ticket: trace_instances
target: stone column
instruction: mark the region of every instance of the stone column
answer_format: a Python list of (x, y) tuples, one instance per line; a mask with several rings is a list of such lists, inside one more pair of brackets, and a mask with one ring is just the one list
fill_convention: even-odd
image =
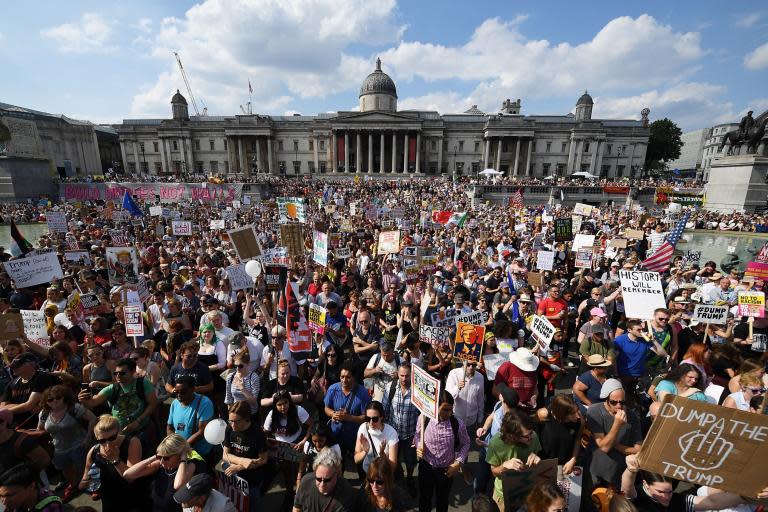
[(407, 173), (408, 171), (409, 159), (409, 134), (407, 131), (404, 136), (404, 156), (403, 160), (404, 162), (404, 168), (403, 172)]
[(135, 166), (137, 173), (141, 171), (141, 167), (139, 157), (138, 148), (138, 144), (139, 144), (138, 140), (134, 140), (133, 143), (133, 149)]
[(393, 132), (392, 139), (392, 151), (391, 166), (392, 174), (396, 172), (396, 136), (397, 138), (396, 132)]
[(526, 163), (525, 175), (530, 177), (531, 173), (531, 164), (532, 148), (534, 143), (534, 139), (532, 137), (528, 142), (527, 154)]
[(514, 176), (518, 176), (519, 164), (519, 160), (521, 140), (518, 136), (518, 138), (516, 138), (515, 146), (514, 167), (513, 172)]
[(274, 162), (272, 139), (271, 135), (267, 137), (267, 150), (268, 156), (269, 174), (277, 174), (277, 169), (275, 169)]
[(356, 143), (355, 166), (355, 172), (358, 173), (362, 172), (362, 160), (361, 155), (362, 151), (361, 144), (361, 135), (360, 131), (357, 131), (356, 136)]
[(123, 168), (124, 172), (127, 172), (128, 167), (128, 163), (126, 154), (125, 141), (121, 141), (120, 144), (121, 155)]
[(496, 170), (500, 170), (500, 164), (502, 145), (502, 137), (498, 137), (497, 146), (496, 159), (495, 164), (495, 168)]
[(582, 139), (577, 141), (578, 148), (577, 149), (576, 165), (574, 171), (580, 173), (582, 164), (583, 156), (584, 144), (585, 140)]
[(592, 148), (593, 149), (592, 154), (590, 161), (590, 173), (595, 174), (600, 174), (597, 172), (595, 172), (595, 165), (596, 163), (598, 150), (600, 146), (600, 141), (595, 141), (595, 143), (596, 147)]
[(443, 148), (443, 138), (439, 136), (438, 141), (438, 161), (437, 166), (438, 164), (437, 175), (442, 174), (442, 170)]
[(595, 169), (597, 170), (593, 174), (601, 175), (602, 171), (602, 165), (603, 155), (605, 147), (605, 141), (599, 141), (598, 151), (597, 156)]
[(569, 146), (569, 150), (568, 161), (566, 169), (566, 174), (571, 174), (573, 171), (574, 162), (575, 154), (575, 140), (572, 134), (571, 136)]
[(420, 160), (421, 156), (420, 152), (421, 142), (421, 133), (417, 131), (416, 153), (416, 159), (415, 170), (416, 174), (421, 172), (420, 167)]
[(632, 144), (631, 146), (629, 159), (627, 167), (627, 171), (629, 176), (633, 175), (632, 174), (632, 166), (635, 149), (636, 145)]
[(189, 173), (193, 171), (187, 161), (185, 143), (183, 138), (180, 138), (178, 141), (180, 151), (182, 159), (182, 164), (181, 171)]
[(169, 172), (168, 161), (166, 151), (165, 139), (160, 139), (160, 147), (163, 170), (163, 173), (167, 173)]
[[(326, 152), (326, 172), (332, 172), (333, 172), (332, 143), (332, 141), (327, 137), (323, 134), (323, 140), (327, 141)], [(331, 166), (330, 171), (329, 171), (328, 167)], [(319, 173), (319, 168), (318, 171)]]
[(385, 162), (385, 136), (383, 130), (380, 135), (380, 161), (378, 170), (379, 174), (384, 172)]
[(315, 173), (319, 173), (319, 165), (318, 144), (319, 140), (316, 134), (313, 134), (314, 164)]
[(345, 130), (344, 135), (344, 172), (347, 173), (349, 172), (349, 132)]
[(373, 133), (369, 131), (368, 142), (368, 165), (367, 172), (372, 174), (373, 170)]
[(332, 142), (331, 146), (333, 146), (329, 149), (331, 157), (330, 159), (332, 168), (330, 172), (336, 173), (338, 166), (338, 157), (337, 152), (338, 154), (337, 141), (337, 135), (335, 131), (332, 131)]
[(484, 138), (484, 169), (488, 169), (489, 162), (490, 140), (488, 138)]
[(240, 154), (240, 164), (241, 168), (240, 173), (246, 173), (248, 169), (247, 154), (246, 143), (243, 136), (238, 138), (239, 142)]

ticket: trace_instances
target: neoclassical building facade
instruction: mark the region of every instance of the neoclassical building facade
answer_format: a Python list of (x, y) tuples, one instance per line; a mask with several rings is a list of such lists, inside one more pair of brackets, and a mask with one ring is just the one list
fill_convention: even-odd
[(646, 108), (642, 113), (642, 121), (592, 119), (593, 98), (586, 92), (577, 100), (574, 114), (560, 115), (521, 115), (521, 101), (504, 100), (498, 113), (484, 113), (475, 106), (463, 113), (451, 114), (416, 110), (398, 111), (396, 83), (381, 69), (381, 61), (377, 59), (375, 70), (364, 79), (359, 92), (359, 111), (343, 111), (312, 116), (271, 116), (252, 114), (225, 116), (190, 116), (186, 99), (178, 91), (171, 97), (171, 119), (128, 119), (117, 125), (124, 169), (151, 175), (218, 174), (247, 176), (262, 173), (277, 175), (368, 175), (377, 176), (474, 175), (486, 168), (493, 168), (508, 176), (560, 176), (582, 171), (605, 177), (637, 177), (642, 171), (649, 134)]

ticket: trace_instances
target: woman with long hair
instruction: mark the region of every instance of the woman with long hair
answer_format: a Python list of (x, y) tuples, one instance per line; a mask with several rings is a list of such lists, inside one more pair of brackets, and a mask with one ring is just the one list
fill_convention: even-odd
[(143, 481), (129, 482), (125, 477), (125, 472), (141, 460), (142, 452), (141, 443), (137, 437), (130, 437), (120, 434), (120, 426), (118, 420), (109, 414), (104, 414), (99, 417), (93, 431), (96, 445), (89, 450), (86, 458), (84, 472), (78, 488), (85, 490), (91, 483), (91, 466), (95, 465), (100, 471), (100, 484), (97, 493), (101, 500), (103, 510), (122, 512), (137, 512), (147, 510), (150, 505)]
[(364, 484), (361, 488), (362, 497), (358, 510), (362, 512), (401, 512), (416, 509), (411, 499), (394, 483), (393, 470), (394, 466), (390, 460), (382, 456), (374, 459), (368, 467)]
[(299, 469), (297, 479), (297, 484), (305, 474), (307, 468), (311, 468), (315, 457), (322, 449), (329, 448), (338, 454), (338, 458), (342, 457), (341, 449), (339, 445), (336, 441), (330, 428), (327, 424), (318, 422), (314, 424), (310, 432), (310, 438), (305, 444), (303, 450), (303, 457), (299, 465)]
[[(288, 444), (291, 450), (300, 451), (308, 439), (310, 430), (313, 424), (313, 419), (302, 406), (294, 404), (290, 394), (286, 389), (275, 392), (273, 403), (264, 423), (264, 431), (269, 437), (274, 439), (273, 444), (284, 443)], [(292, 494), (298, 470), (298, 463), (286, 460), (281, 463), (281, 468), (287, 490)]]
[(577, 405), (570, 396), (563, 394), (554, 396), (549, 409), (549, 421), (544, 422), (541, 432), (541, 443), (543, 448), (540, 455), (544, 459), (558, 458), (558, 464), (563, 465), (563, 474), (570, 474), (577, 464), (581, 447), (581, 440), (585, 422), (580, 413)]
[(708, 386), (713, 376), (712, 369), (709, 362), (710, 354), (709, 347), (703, 343), (693, 343), (688, 348), (683, 356), (681, 363), (685, 363), (693, 365), (698, 369), (702, 376), (701, 389), (705, 390)]
[(566, 505), (565, 496), (555, 482), (541, 482), (535, 485), (526, 499), (526, 512), (560, 512), (566, 510)]
[(384, 423), (384, 410), (381, 403), (374, 400), (367, 405), (365, 412), (365, 423), (361, 424), (358, 430), (354, 456), (355, 462), (361, 465), (363, 472), (367, 471), (368, 467), (375, 458), (382, 456), (388, 458), (393, 465), (397, 465), (398, 457), (398, 445), (399, 439), (397, 431), (389, 424)]
[(259, 398), (261, 379), (260, 375), (255, 369), (251, 368), (250, 361), (250, 355), (247, 348), (235, 354), (233, 361), (234, 371), (229, 374), (226, 381), (226, 387), (224, 404), (231, 405), (238, 403), (247, 403), (250, 408), (252, 417), (257, 414), (259, 406)]
[(196, 452), (191, 447), (183, 437), (174, 433), (166, 436), (156, 448), (156, 454), (141, 461), (127, 469), (123, 475), (125, 479), (132, 482), (144, 477), (151, 477), (150, 489), (151, 507), (152, 512), (182, 512), (181, 505), (176, 503), (173, 498), (173, 494), (185, 485), (196, 474), (206, 472), (206, 465), (202, 457)]
[(46, 347), (30, 340), (25, 333), (21, 335), (21, 340), (29, 350), (47, 359), (47, 364), (42, 365), (50, 368), (50, 372), (66, 373), (79, 379), (82, 371), (82, 359), (74, 353), (70, 345), (64, 342), (56, 342), (51, 347)]
[(45, 390), (42, 397), (42, 406), (36, 430), (41, 433), (46, 432), (51, 435), (54, 447), (53, 464), (62, 473), (68, 484), (64, 491), (62, 498), (66, 502), (76, 494), (86, 455), (86, 447), (92, 430), (96, 422), (96, 418), (91, 411), (77, 403), (74, 395), (69, 387), (62, 385), (56, 385)]
[(206, 323), (200, 328), (197, 341), (199, 346), (198, 358), (200, 362), (208, 366), (209, 370), (216, 375), (222, 372), (220, 370), (226, 366), (226, 348), (221, 340), (219, 340), (216, 334), (214, 325), (210, 323)]
[(113, 326), (111, 331), (112, 341), (104, 345), (105, 355), (107, 360), (107, 364), (113, 368), (116, 362), (122, 359), (128, 358), (134, 346), (127, 336), (125, 325), (117, 321)]
[(708, 401), (701, 389), (702, 384), (702, 375), (698, 367), (688, 363), (683, 363), (672, 370), (656, 385), (654, 391), (657, 401), (662, 401), (667, 394), (670, 394), (699, 401)]

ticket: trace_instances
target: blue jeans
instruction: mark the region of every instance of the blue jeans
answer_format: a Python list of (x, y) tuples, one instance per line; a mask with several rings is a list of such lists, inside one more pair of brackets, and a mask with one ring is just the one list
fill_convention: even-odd
[(479, 461), (474, 474), (474, 490), (475, 494), (480, 493), (487, 493), (488, 486), (492, 479), (491, 467), (485, 460), (487, 451), (486, 447), (482, 447), (479, 451)]

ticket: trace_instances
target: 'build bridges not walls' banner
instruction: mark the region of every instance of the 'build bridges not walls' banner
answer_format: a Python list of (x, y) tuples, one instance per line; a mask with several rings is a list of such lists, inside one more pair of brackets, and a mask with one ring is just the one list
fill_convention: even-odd
[(213, 184), (206, 183), (62, 183), (60, 187), (60, 196), (63, 201), (72, 202), (107, 200), (120, 200), (127, 189), (135, 199), (149, 201), (173, 202), (188, 201), (219, 202), (230, 203), (241, 198), (243, 185), (239, 183)]

